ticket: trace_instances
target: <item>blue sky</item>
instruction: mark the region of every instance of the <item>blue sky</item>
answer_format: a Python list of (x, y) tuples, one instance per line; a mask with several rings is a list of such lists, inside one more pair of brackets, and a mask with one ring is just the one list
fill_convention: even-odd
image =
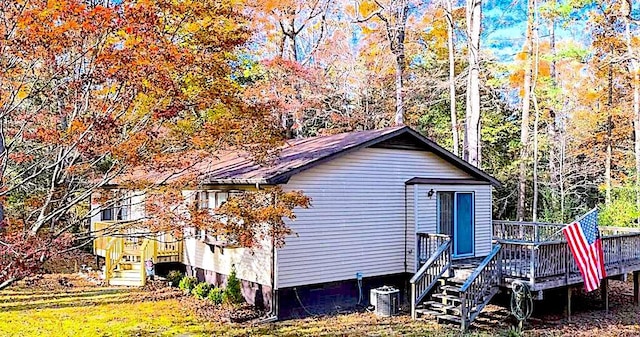
[[(513, 59), (516, 53), (522, 49), (525, 37), (527, 14), (527, 0), (489, 0), (483, 2), (483, 23), (482, 48), (490, 49), (500, 61), (509, 61)], [(588, 12), (593, 6), (588, 7), (573, 14), (569, 21), (556, 23), (556, 42), (558, 43), (564, 40), (581, 41), (586, 47), (590, 42), (590, 37), (587, 33), (587, 26)], [(541, 40), (547, 40), (549, 33), (545, 20), (541, 20), (542, 26), (539, 33)], [(633, 5), (634, 17), (640, 17), (640, 1), (634, 0)]]
[[(483, 8), (483, 28), (482, 43), (484, 48), (490, 49), (497, 58), (502, 61), (507, 61), (512, 60), (517, 52), (521, 51), (524, 44), (527, 19), (527, 0), (514, 1), (504, 0), (491, 0), (484, 2)], [(567, 25), (560, 23), (556, 24), (556, 42), (568, 39), (582, 41), (588, 44), (589, 36), (585, 34), (586, 22), (586, 12), (576, 15), (571, 24)], [(541, 25), (539, 33), (541, 41), (548, 39), (549, 31), (544, 20), (541, 20)]]

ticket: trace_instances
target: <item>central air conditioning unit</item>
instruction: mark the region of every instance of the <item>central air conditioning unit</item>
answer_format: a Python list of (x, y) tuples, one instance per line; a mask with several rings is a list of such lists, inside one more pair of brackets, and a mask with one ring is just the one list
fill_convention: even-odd
[(379, 288), (371, 289), (370, 294), (370, 303), (374, 308), (374, 312), (379, 316), (387, 317), (398, 314), (400, 303), (400, 295), (399, 290), (389, 286), (384, 286)]

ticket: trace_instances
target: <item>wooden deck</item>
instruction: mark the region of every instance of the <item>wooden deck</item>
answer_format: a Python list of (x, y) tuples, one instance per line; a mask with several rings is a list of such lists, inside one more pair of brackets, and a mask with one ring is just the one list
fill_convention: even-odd
[[(467, 259), (452, 260), (452, 240), (448, 235), (427, 233), (417, 233), (417, 254), (418, 270), (411, 279), (411, 312), (413, 318), (430, 317), (438, 320), (459, 323), (462, 331), (466, 330), (500, 288), (510, 288), (515, 281), (527, 284), (530, 291), (536, 293), (538, 299), (542, 299), (544, 291), (553, 288), (567, 288), (567, 317), (571, 316), (571, 296), (573, 287), (584, 282), (561, 230), (565, 225), (542, 223), (498, 221), (492, 221), (494, 242), (491, 253), (486, 256)], [(608, 311), (608, 278), (618, 277), (633, 272), (634, 290), (634, 304), (640, 303), (640, 228), (626, 228), (600, 227), (601, 232), (607, 278), (603, 279), (601, 285), (601, 295)]]
[(95, 236), (94, 245), (94, 254), (98, 256), (105, 257), (108, 255), (107, 248), (115, 240), (122, 240), (124, 259), (137, 259), (141, 256), (143, 243), (146, 240), (152, 241), (155, 248), (155, 256), (152, 257), (155, 263), (178, 262), (182, 262), (183, 254), (183, 241), (168, 233), (149, 233), (149, 231), (143, 228), (135, 226), (135, 223), (129, 222), (105, 222), (94, 222), (91, 229)]
[[(583, 283), (582, 278), (566, 241), (560, 229), (565, 225), (542, 223), (498, 221), (493, 222), (493, 232), (495, 241), (501, 245), (502, 269), (502, 286), (508, 287), (516, 279), (527, 283), (532, 291), (539, 291)], [(601, 231), (607, 276), (612, 277), (624, 275), (630, 272), (640, 271), (640, 228), (600, 227)]]

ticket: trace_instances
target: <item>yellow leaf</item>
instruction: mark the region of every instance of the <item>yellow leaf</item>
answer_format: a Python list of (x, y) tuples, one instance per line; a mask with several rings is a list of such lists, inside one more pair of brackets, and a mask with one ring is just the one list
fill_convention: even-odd
[(374, 3), (376, 2), (370, 1), (365, 1), (361, 2), (358, 9), (361, 15), (365, 17), (369, 15), (374, 12), (374, 11), (379, 9), (378, 5)]
[(27, 90), (23, 85), (19, 90), (17, 94), (18, 99), (22, 100), (26, 98), (28, 95), (29, 94)]

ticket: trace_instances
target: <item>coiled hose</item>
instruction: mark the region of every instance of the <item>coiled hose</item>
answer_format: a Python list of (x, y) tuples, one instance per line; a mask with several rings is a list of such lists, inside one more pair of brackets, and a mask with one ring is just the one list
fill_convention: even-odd
[(511, 284), (512, 291), (511, 296), (510, 307), (512, 315), (519, 321), (521, 327), (522, 322), (530, 318), (532, 314), (533, 310), (533, 298), (529, 288), (527, 284), (521, 281), (515, 280)]

